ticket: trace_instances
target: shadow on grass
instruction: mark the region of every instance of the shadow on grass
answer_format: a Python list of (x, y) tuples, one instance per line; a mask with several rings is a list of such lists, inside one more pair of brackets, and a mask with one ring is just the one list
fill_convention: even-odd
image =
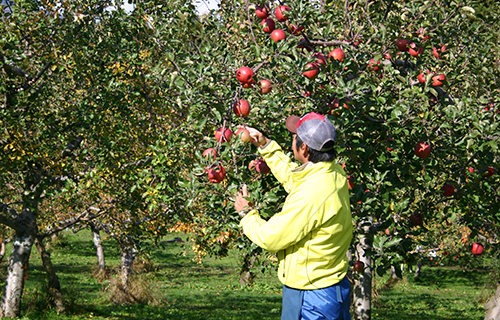
[(485, 313), (483, 303), (480, 298), (481, 293), (484, 293), (488, 272), (479, 270), (464, 272), (460, 268), (432, 267), (423, 268), (420, 277), (415, 279), (411, 273), (405, 279), (392, 286), (379, 289), (377, 298), (372, 315), (374, 320), (386, 319), (391, 320), (412, 320), (416, 319), (429, 320), (447, 319), (452, 320), (482, 320)]

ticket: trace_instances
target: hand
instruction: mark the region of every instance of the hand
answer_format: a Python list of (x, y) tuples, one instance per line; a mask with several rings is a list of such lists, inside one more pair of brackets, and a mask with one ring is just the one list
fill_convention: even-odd
[(248, 130), (248, 131), (250, 135), (250, 142), (254, 145), (258, 147), (260, 147), (266, 144), (269, 140), (269, 139), (264, 136), (261, 132), (254, 128), (240, 125), (238, 128), (242, 128)]
[(246, 184), (243, 184), (242, 189), (238, 191), (238, 192), (235, 199), (235, 208), (237, 212), (240, 212), (244, 210), (252, 209), (254, 204), (250, 203), (251, 202), (245, 198), (249, 198), (249, 193)]

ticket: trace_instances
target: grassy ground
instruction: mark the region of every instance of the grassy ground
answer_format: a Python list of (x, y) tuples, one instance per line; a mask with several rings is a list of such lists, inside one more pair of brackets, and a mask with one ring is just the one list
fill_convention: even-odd
[[(253, 288), (240, 288), (238, 278), (238, 262), (236, 256), (220, 259), (207, 258), (201, 266), (191, 260), (192, 254), (183, 247), (184, 243), (168, 242), (162, 246), (152, 248), (153, 254), (151, 264), (142, 266), (151, 270), (138, 276), (139, 292), (152, 294), (151, 303), (122, 306), (110, 301), (110, 287), (113, 277), (101, 280), (93, 275), (97, 261), (90, 233), (82, 232), (77, 234), (67, 233), (52, 251), (52, 259), (71, 310), (68, 315), (56, 315), (43, 299), (45, 276), (36, 248), (30, 260), (29, 276), (23, 298), (22, 315), (25, 320), (52, 319), (114, 319), (118, 320), (169, 319), (216, 319), (220, 320), (235, 319), (280, 319), (281, 297), (281, 286), (273, 272), (259, 273)], [(420, 278), (415, 280), (411, 274), (391, 287), (385, 286), (386, 278), (376, 278), (375, 300), (371, 319), (431, 319), (478, 320), (484, 318), (484, 301), (494, 292), (494, 288), (487, 288), (484, 284), (492, 282), (487, 271), (463, 272), (459, 269), (447, 267), (424, 267)], [(116, 273), (119, 266), (119, 255), (115, 243), (110, 240), (105, 242), (106, 263), (110, 268), (110, 273)], [(0, 268), (5, 271), (5, 260)], [(179, 235), (172, 235), (166, 239), (172, 239)]]

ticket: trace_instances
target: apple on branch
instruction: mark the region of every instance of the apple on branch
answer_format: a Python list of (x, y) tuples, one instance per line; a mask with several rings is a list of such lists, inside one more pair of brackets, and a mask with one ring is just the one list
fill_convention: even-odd
[(418, 142), (420, 143), (417, 143), (414, 149), (416, 155), (421, 158), (424, 159), (425, 159), (429, 156), (431, 152), (431, 148), (430, 145), (427, 144), (422, 142)]
[[(233, 134), (231, 130), (229, 128), (225, 128), (221, 127), (217, 129), (215, 133), (215, 138), (217, 142), (221, 142), (222, 139), (222, 142), (230, 142), (232, 134)], [(224, 128), (224, 132), (223, 130)]]
[(235, 134), (240, 137), (240, 140), (245, 143), (249, 143), (251, 140), (250, 134), (248, 130), (243, 128), (241, 128), (237, 130)]
[(281, 6), (279, 6), (275, 11), (275, 15), (277, 20), (281, 22), (286, 22), (284, 21), (288, 20), (288, 14), (289, 14), (291, 10), (290, 7), (283, 5)]
[(267, 18), (269, 14), (269, 8), (267, 4), (258, 4), (255, 10), (256, 16), (262, 20)]
[(240, 99), (239, 101), (234, 104), (233, 109), (234, 112), (237, 117), (241, 117), (245, 118), (249, 115), (250, 111), (250, 107), (249, 102), (243, 99)]
[(328, 61), (331, 61), (331, 58), (338, 61), (343, 62), (345, 55), (342, 49), (339, 48), (335, 48), (329, 53), (328, 57)]
[(403, 52), (407, 52), (409, 50), (408, 45), (410, 44), (410, 40), (404, 39), (399, 39), (396, 41), (396, 45), (399, 51)]
[(274, 20), (270, 18), (266, 18), (261, 21), (261, 25), (263, 29), (262, 30), (266, 33), (271, 33), (275, 28), (275, 24)]
[(453, 196), (454, 192), (455, 191), (453, 186), (450, 184), (446, 184), (442, 186), (443, 194), (445, 197), (449, 197)]
[(475, 242), (472, 246), (472, 253), (475, 255), (480, 255), (482, 254), (484, 250), (484, 246), (482, 244)]
[(207, 170), (208, 178), (211, 183), (218, 183), (222, 181), (225, 177), (226, 176), (226, 172), (224, 168), (219, 164), (218, 166), (214, 166), (214, 167)]
[(421, 225), (423, 221), (423, 217), (422, 217), (421, 213), (415, 213), (410, 216), (409, 221), (411, 226), (417, 226)]
[(261, 87), (260, 91), (262, 94), (266, 94), (272, 91), (272, 86), (271, 81), (270, 81), (266, 79), (263, 79), (259, 81), (260, 87)]
[(285, 40), (286, 39), (286, 35), (284, 31), (280, 29), (276, 29), (271, 32), (271, 37), (274, 41), (276, 43), (281, 40)]
[(203, 152), (202, 156), (206, 158), (208, 160), (212, 159), (213, 160), (217, 158), (216, 154), (216, 150), (213, 148), (208, 148)]
[(250, 83), (254, 80), (252, 78), (254, 74), (253, 70), (250, 68), (245, 66), (239, 68), (236, 73), (236, 76), (240, 83)]
[(303, 72), (303, 75), (312, 80), (313, 79), (317, 76), (319, 72), (318, 67), (315, 63), (309, 63), (305, 65), (307, 70)]

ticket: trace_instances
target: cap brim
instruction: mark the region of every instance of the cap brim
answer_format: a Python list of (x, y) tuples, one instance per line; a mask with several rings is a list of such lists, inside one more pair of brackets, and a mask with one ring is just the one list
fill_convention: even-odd
[(300, 119), (301, 118), (295, 115), (292, 115), (288, 117), (286, 121), (286, 127), (290, 132), (295, 133), (297, 132), (297, 124)]

